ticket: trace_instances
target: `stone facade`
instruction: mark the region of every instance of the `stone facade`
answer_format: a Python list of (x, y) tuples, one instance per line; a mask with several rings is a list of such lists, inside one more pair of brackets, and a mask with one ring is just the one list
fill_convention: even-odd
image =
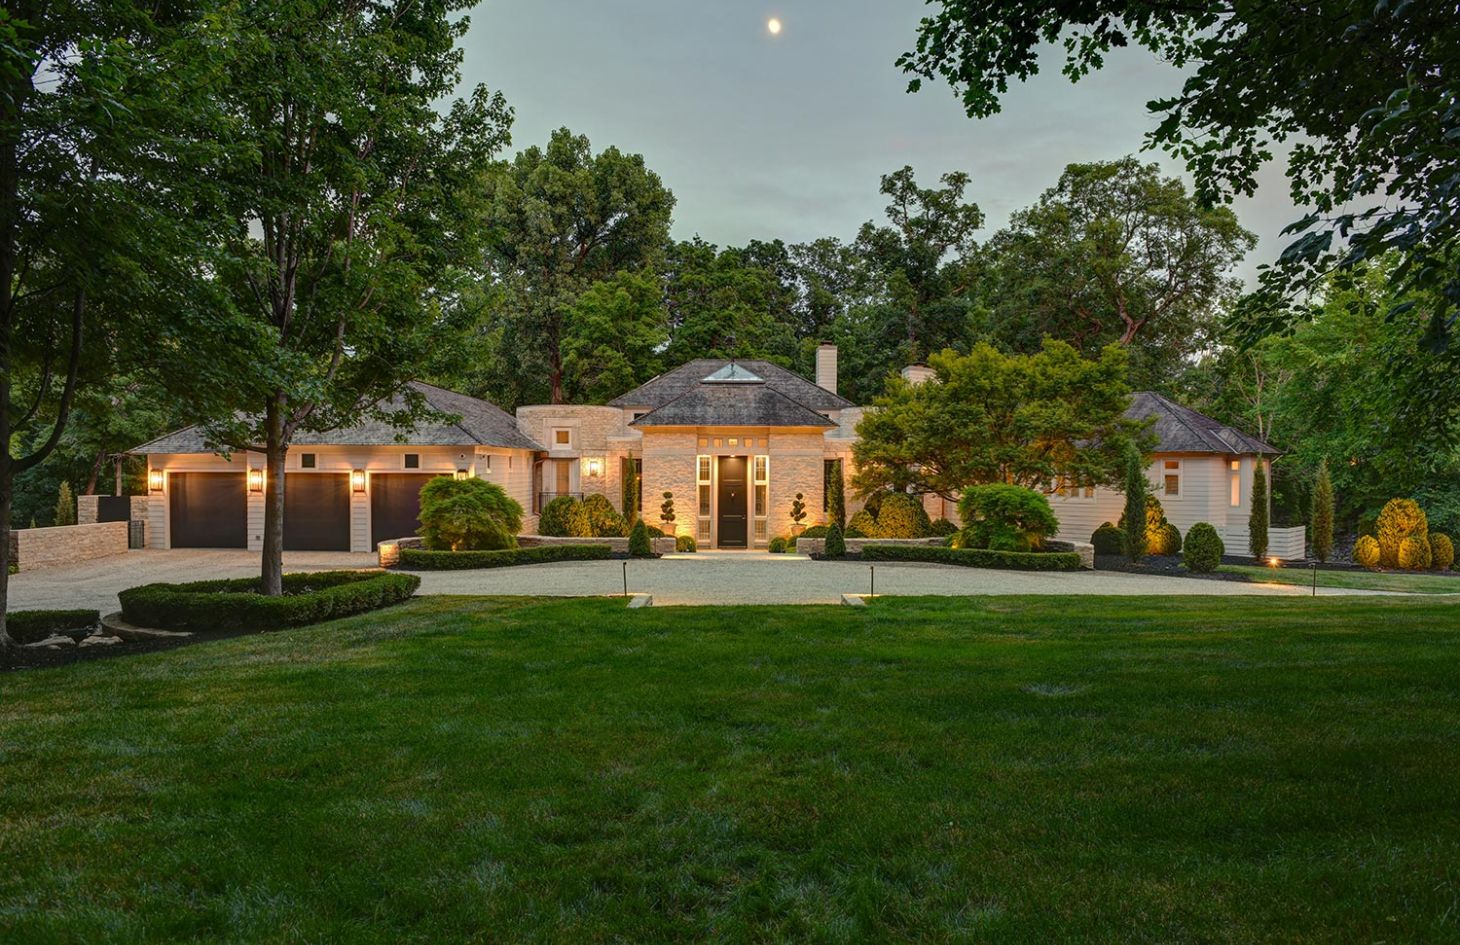
[[(110, 497), (94, 495), (82, 495), (77, 497), (78, 513), (77, 524), (93, 524), (98, 522), (99, 500)], [(148, 516), (148, 498), (144, 495), (129, 496), (130, 513), (129, 518), (135, 521), (145, 521)]]
[(123, 554), (128, 550), (128, 522), (96, 523), (14, 530), (10, 534), (10, 558), (20, 571), (71, 564), (89, 560)]

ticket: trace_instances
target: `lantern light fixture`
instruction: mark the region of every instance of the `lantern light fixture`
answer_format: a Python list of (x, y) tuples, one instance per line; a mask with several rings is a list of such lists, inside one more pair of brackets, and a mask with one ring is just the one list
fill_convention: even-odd
[(165, 482), (165, 472), (161, 469), (153, 468), (149, 468), (147, 476), (148, 488), (150, 492), (159, 492), (163, 491)]
[(248, 491), (252, 493), (258, 493), (263, 491), (264, 473), (262, 469), (257, 467), (250, 467), (247, 473), (247, 481)]
[(458, 468), (455, 473), (455, 480), (464, 480), (469, 478), (469, 470), (465, 468)]
[(603, 461), (599, 458), (590, 458), (587, 462), (589, 478), (598, 478), (602, 476), (603, 470)]
[(351, 474), (351, 483), (353, 492), (358, 493), (363, 493), (366, 488), (366, 472), (362, 469), (354, 469)]

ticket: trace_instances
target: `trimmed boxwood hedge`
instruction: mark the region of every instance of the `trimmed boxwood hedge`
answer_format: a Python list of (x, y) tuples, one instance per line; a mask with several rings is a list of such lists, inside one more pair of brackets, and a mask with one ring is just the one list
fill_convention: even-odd
[(419, 576), (376, 571), (331, 571), (283, 575), (284, 595), (268, 596), (258, 593), (258, 578), (204, 581), (179, 584), (149, 584), (120, 592), (123, 620), (142, 627), (196, 631), (272, 630), (305, 625), (377, 609), (408, 599), (420, 585)]
[(1019, 552), (964, 548), (957, 549), (937, 546), (870, 545), (863, 546), (861, 555), (864, 560), (929, 562), (962, 566), (1034, 571), (1074, 571), (1082, 568), (1081, 556), (1075, 552)]
[(612, 548), (605, 544), (586, 544), (582, 545), (544, 545), (492, 551), (432, 551), (410, 548), (401, 548), (400, 567), (410, 570), (457, 570), (482, 569), (563, 561), (592, 560), (609, 559), (612, 555)]
[(68, 610), (30, 610), (10, 612), (6, 616), (7, 633), (18, 643), (23, 644), (40, 641), (55, 634), (72, 635), (78, 631), (89, 631), (99, 623), (100, 615), (98, 610), (72, 609)]

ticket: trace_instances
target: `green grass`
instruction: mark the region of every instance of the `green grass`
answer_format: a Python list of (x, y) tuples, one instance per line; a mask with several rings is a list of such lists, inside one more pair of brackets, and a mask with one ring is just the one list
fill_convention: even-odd
[(627, 609), (611, 600), (539, 601), (432, 597), (326, 625), (0, 678), (0, 942), (889, 942), (1457, 942), (1460, 930), (1460, 610), (1438, 599), (1080, 598), (884, 599), (865, 607)]
[[(1460, 577), (1436, 574), (1393, 572), (1337, 571), (1319, 569), (1318, 574), (1318, 587), (1349, 589), (1378, 590), (1424, 594), (1460, 594)], [(1311, 586), (1313, 578), (1312, 571), (1304, 568), (1276, 568), (1257, 565), (1221, 565), (1219, 571), (1246, 575), (1251, 581), (1306, 586)]]

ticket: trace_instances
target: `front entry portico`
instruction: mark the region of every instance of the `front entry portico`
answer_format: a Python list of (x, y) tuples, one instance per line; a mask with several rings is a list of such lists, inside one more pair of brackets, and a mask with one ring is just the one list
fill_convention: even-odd
[(720, 456), (718, 460), (717, 478), (718, 484), (716, 548), (746, 548), (748, 536), (747, 521), (747, 472), (748, 458), (744, 456)]

